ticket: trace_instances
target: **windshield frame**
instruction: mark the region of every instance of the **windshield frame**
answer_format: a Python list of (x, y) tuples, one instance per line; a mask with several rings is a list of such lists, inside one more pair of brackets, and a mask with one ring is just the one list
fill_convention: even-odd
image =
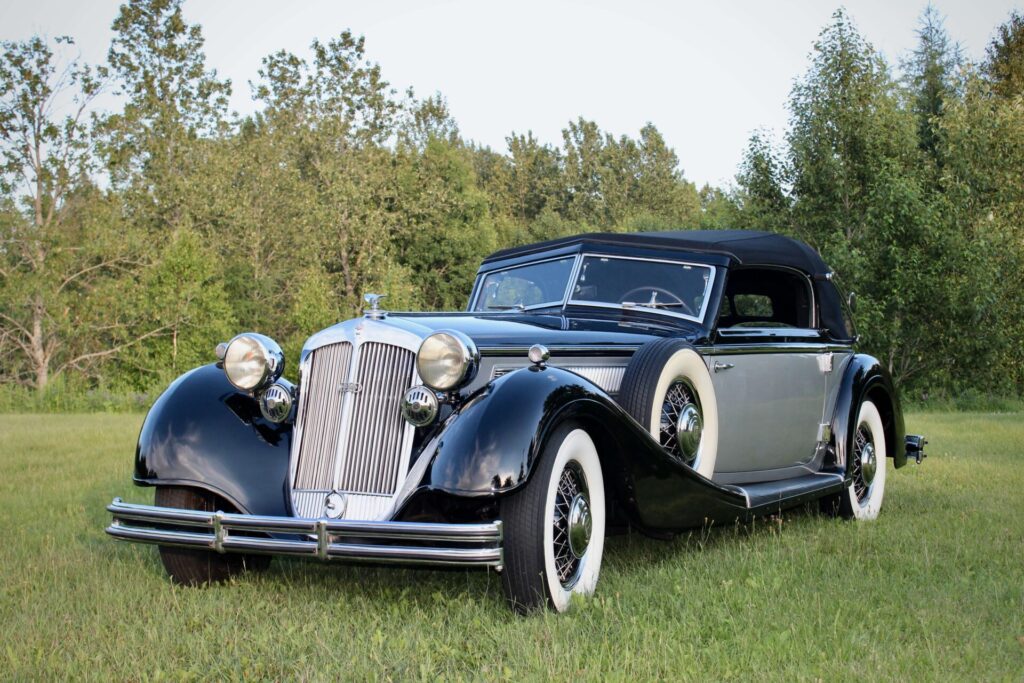
[(635, 310), (678, 318), (700, 323), (704, 321), (717, 274), (717, 267), (711, 264), (674, 259), (643, 257), (588, 252), (580, 253), (572, 281), (574, 285), (579, 276), (579, 271), (585, 258), (590, 257), (624, 260), (642, 261), (653, 263), (665, 263), (674, 265), (701, 268), (709, 270), (710, 274), (705, 287), (700, 311), (695, 316), (658, 307), (649, 307), (639, 303), (631, 306), (626, 306), (621, 303), (616, 303), (574, 299), (570, 296), (567, 300), (567, 305), (574, 305), (626, 310)]
[[(682, 319), (700, 324), (705, 320), (720, 267), (714, 264), (691, 260), (615, 254), (589, 251), (572, 254), (563, 254), (532, 260), (494, 269), (478, 275), (468, 312), (476, 314), (496, 314), (527, 311), (536, 309), (557, 307), (563, 309), (568, 305), (642, 312)], [(572, 290), (578, 280), (583, 262), (587, 257), (640, 261), (655, 263), (663, 263), (707, 269), (710, 273), (704, 290), (701, 308), (696, 316), (657, 307), (648, 307), (641, 304), (626, 306), (620, 303), (594, 301), (572, 298)], [(574, 258), (561, 300), (499, 310), (477, 308), (483, 292), (482, 284), (485, 278), (496, 273), (551, 261), (562, 260), (570, 257)]]
[[(563, 307), (576, 277), (580, 254), (564, 254), (518, 263), (486, 272), (478, 275), (479, 283), (474, 286), (475, 293), (468, 311), (474, 313), (485, 313), (489, 314), (498, 313), (519, 312), (542, 308)], [(478, 308), (484, 290), (483, 283), (489, 277), (498, 273), (534, 266), (544, 263), (571, 259), (566, 286), (560, 299), (523, 306), (511, 306), (507, 308)]]

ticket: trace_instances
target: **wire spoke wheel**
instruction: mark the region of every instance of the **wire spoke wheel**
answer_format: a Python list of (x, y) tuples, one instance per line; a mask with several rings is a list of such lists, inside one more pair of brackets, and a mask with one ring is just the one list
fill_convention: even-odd
[(861, 405), (853, 431), (847, 458), (848, 485), (840, 496), (838, 513), (846, 519), (871, 520), (877, 518), (884, 498), (886, 475), (887, 444), (883, 421), (876, 405), (866, 399)]
[(687, 381), (676, 381), (668, 388), (661, 408), (660, 431), (660, 443), (665, 450), (692, 467), (696, 466), (703, 422), (699, 400), (693, 387)]
[(555, 496), (553, 527), (553, 544), (556, 573), (559, 581), (565, 589), (570, 589), (578, 580), (583, 557), (589, 543), (592, 525), (590, 514), (589, 494), (584, 473), (577, 463), (571, 461), (562, 471)]

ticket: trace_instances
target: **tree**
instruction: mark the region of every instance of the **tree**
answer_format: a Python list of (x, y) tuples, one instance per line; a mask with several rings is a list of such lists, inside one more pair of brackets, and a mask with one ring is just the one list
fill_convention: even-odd
[[(104, 315), (95, 305), (110, 277), (138, 266), (129, 241), (118, 232), (122, 226), (113, 205), (87, 180), (92, 165), (86, 116), (93, 101), (103, 88), (106, 72), (73, 59), (62, 64), (46, 41), (37, 37), (21, 43), (3, 42), (0, 71), (0, 184), (11, 199), (5, 200), (0, 228), (0, 339), (13, 354), (6, 363), (6, 380), (27, 384), (42, 392), (54, 377), (71, 368), (85, 369), (125, 347), (139, 342), (139, 338), (111, 341), (111, 337), (121, 326), (113, 315)], [(73, 46), (70, 38), (57, 38), (56, 45)], [(70, 102), (67, 114), (59, 115), (63, 102)]]
[(996, 35), (986, 49), (986, 60), (983, 66), (983, 71), (990, 81), (993, 93), (1004, 98), (1009, 98), (1024, 94), (1024, 14), (1014, 11), (1006, 22), (997, 28)]
[(389, 218), (394, 261), (407, 272), (408, 282), (416, 292), (415, 306), (429, 309), (459, 309), (463, 308), (481, 259), (495, 249), (495, 233), (489, 218), (487, 199), (477, 187), (468, 155), (456, 144), (435, 138), (422, 150), (401, 150), (396, 160), (397, 174), (393, 214)]
[(938, 137), (938, 120), (942, 115), (948, 100), (958, 96), (959, 84), (957, 71), (962, 65), (962, 55), (959, 45), (951, 41), (944, 27), (944, 21), (934, 5), (928, 4), (921, 16), (917, 33), (918, 44), (904, 66), (907, 82), (912, 98), (912, 108), (918, 119), (919, 147), (940, 166), (942, 160), (937, 157)]
[(392, 268), (389, 212), (394, 202), (392, 152), (381, 144), (396, 137), (403, 108), (377, 66), (365, 60), (364, 42), (347, 31), (326, 43), (314, 40), (312, 64), (284, 51), (265, 57), (255, 95), (266, 104), (261, 124), (288, 153), (282, 163), (295, 169), (302, 187), (303, 211), (313, 230), (307, 235), (321, 265), (342, 298), (341, 312), (358, 312), (362, 294)]
[(792, 169), (787, 168), (785, 159), (764, 130), (753, 133), (743, 158), (737, 178), (739, 190), (734, 199), (742, 206), (744, 225), (749, 228), (773, 231), (792, 231), (790, 215), (791, 201), (785, 190)]
[(128, 191), (128, 202), (138, 221), (152, 230), (176, 229), (203, 221), (186, 211), (196, 178), (195, 169), (207, 147), (201, 143), (202, 138), (228, 132), (224, 121), (231, 82), (218, 80), (215, 71), (206, 69), (201, 26), (187, 24), (182, 14), (181, 0), (131, 0), (121, 7), (112, 27), (115, 34), (108, 56), (111, 72), (117, 76), (126, 99), (123, 111), (102, 120), (103, 150), (115, 186)]

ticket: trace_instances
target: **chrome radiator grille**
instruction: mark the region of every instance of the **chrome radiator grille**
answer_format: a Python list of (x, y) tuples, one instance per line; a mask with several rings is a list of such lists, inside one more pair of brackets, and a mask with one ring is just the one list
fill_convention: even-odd
[(375, 519), (387, 509), (404, 473), (412, 443), (412, 429), (400, 415), (400, 399), (414, 379), (414, 353), (404, 347), (376, 342), (352, 343), (340, 342), (326, 345), (312, 351), (304, 366), (293, 456), (292, 500), (296, 515), (303, 517), (322, 517), (325, 495), (333, 491), (346, 492), (348, 502), (344, 519)]
[(339, 482), (343, 490), (362, 493), (391, 494), (397, 489), (401, 447), (407, 424), (400, 414), (400, 401), (405, 390), (409, 388), (415, 354), (403, 348), (377, 343), (362, 345), (356, 379), (362, 390), (353, 397), (353, 417), (347, 437)]
[(303, 384), (300, 399), (301, 406), (298, 421), (302, 431), (293, 485), (295, 489), (333, 490), (335, 459), (341, 425), (343, 394), (339, 390), (339, 383), (347, 380), (351, 363), (352, 345), (348, 343), (340, 343), (319, 348), (312, 353), (308, 374)]

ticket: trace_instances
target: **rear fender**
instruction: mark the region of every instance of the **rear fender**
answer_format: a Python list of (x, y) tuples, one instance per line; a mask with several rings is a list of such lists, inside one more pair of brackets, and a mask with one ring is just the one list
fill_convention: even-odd
[(847, 454), (852, 452), (855, 425), (861, 403), (865, 400), (871, 400), (879, 410), (884, 424), (887, 455), (892, 458), (894, 467), (899, 468), (906, 464), (905, 435), (904, 420), (898, 396), (889, 372), (877, 359), (865, 354), (856, 354), (847, 366), (842, 381), (832, 422), (832, 428), (838, 462), (848, 462)]
[(291, 423), (276, 424), (263, 419), (255, 399), (231, 386), (222, 371), (213, 364), (192, 370), (175, 380), (157, 400), (144, 421), (136, 450), (134, 482), (142, 486), (166, 485), (187, 486), (207, 490), (225, 498), (242, 513), (281, 516), (291, 514), (286, 488), (292, 432)]

